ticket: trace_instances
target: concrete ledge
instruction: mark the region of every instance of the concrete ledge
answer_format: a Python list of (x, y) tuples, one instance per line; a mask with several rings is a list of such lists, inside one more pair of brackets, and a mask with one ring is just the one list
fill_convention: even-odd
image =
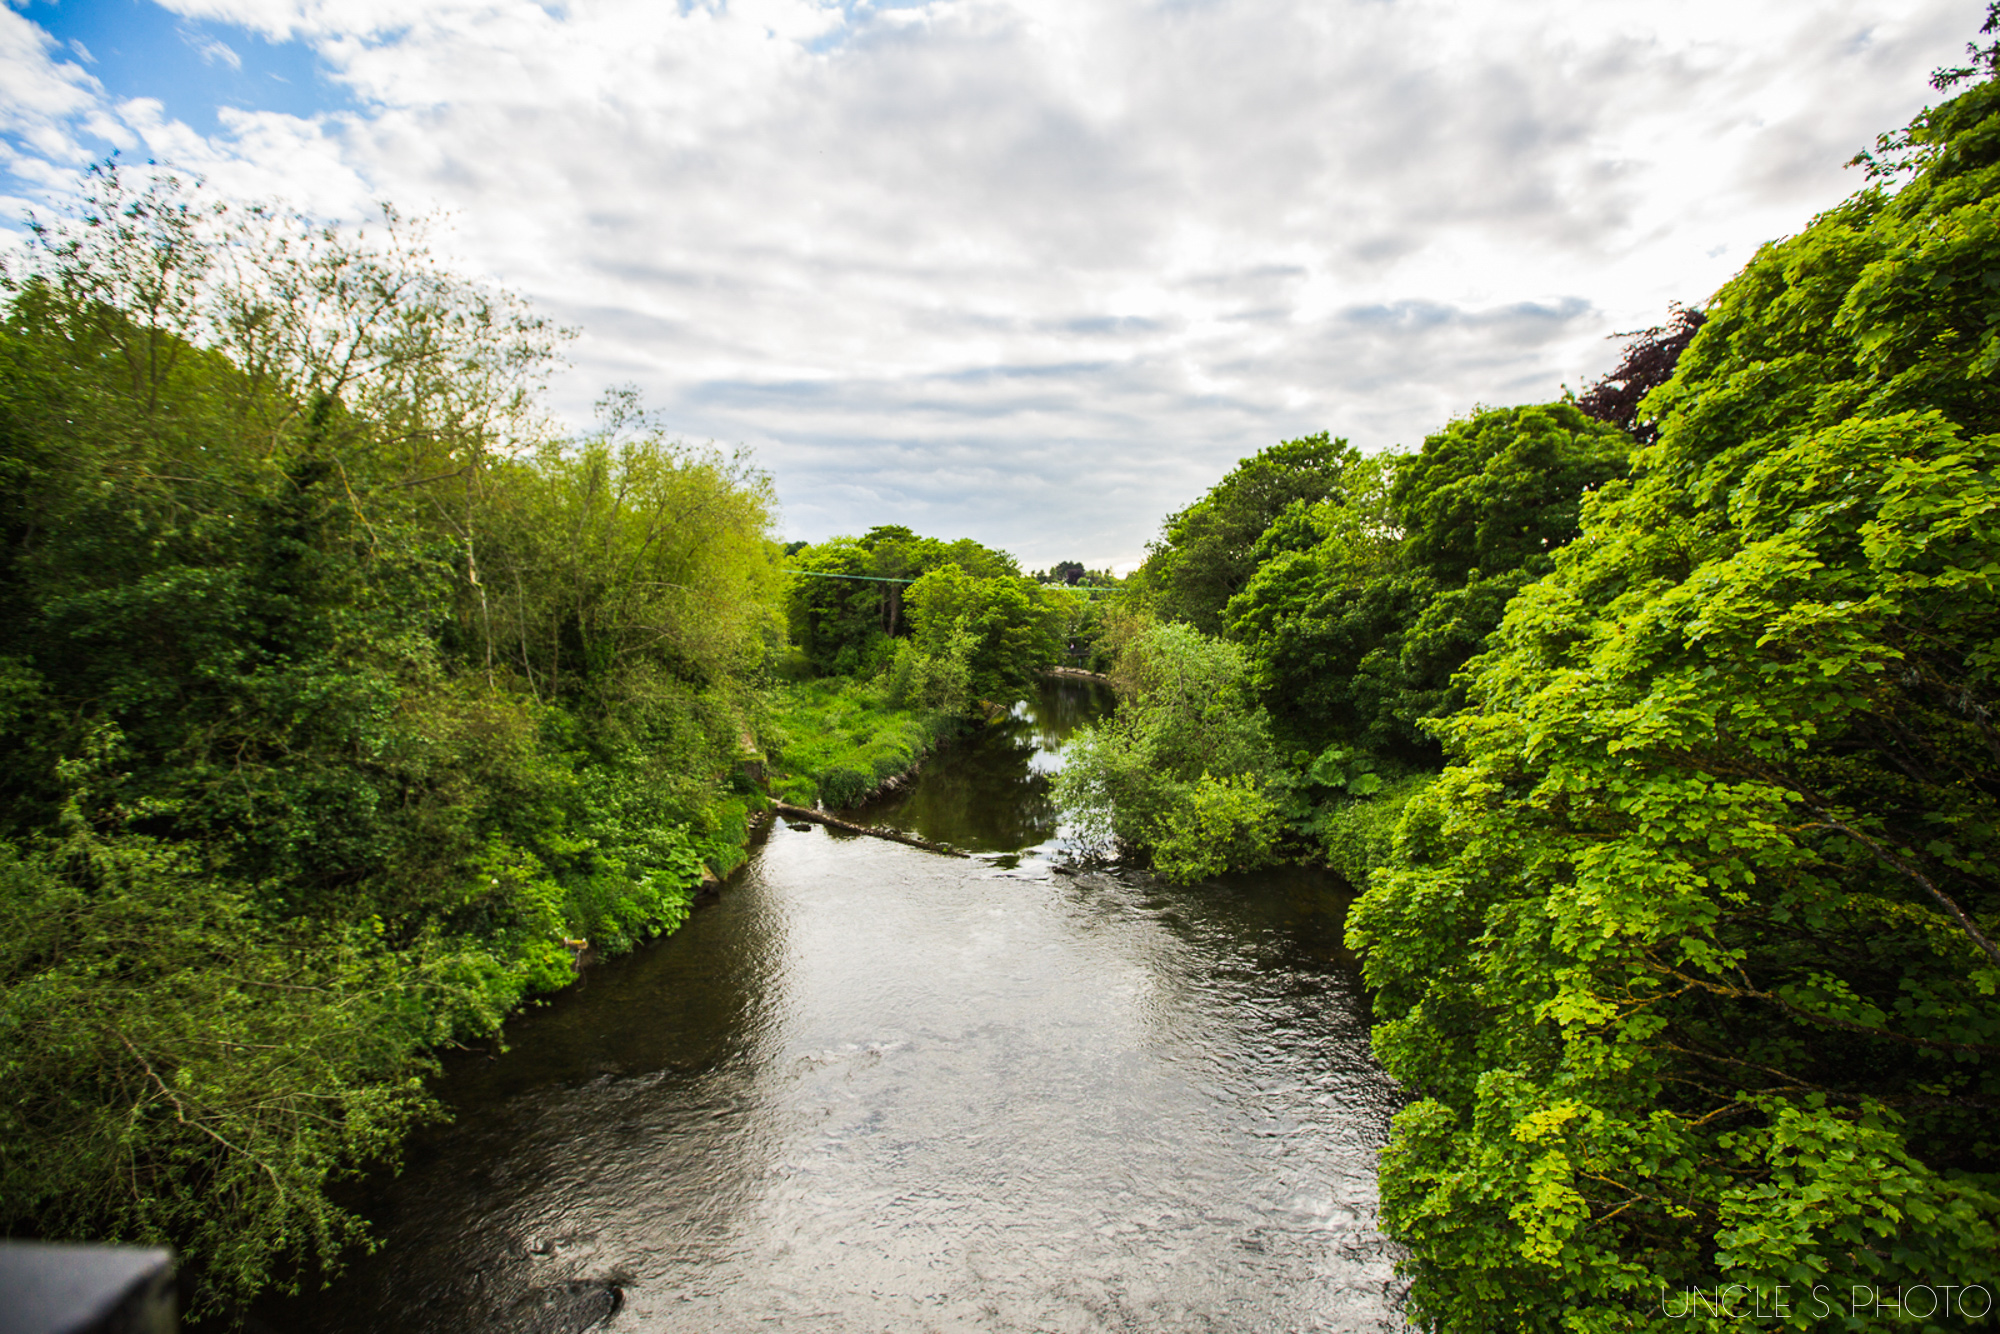
[(0, 1242), (0, 1334), (172, 1334), (178, 1328), (173, 1253), (164, 1248), (12, 1241)]

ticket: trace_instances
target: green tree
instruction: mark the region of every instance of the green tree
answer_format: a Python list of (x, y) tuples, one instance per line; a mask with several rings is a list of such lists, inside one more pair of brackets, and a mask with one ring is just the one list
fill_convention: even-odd
[(1311, 537), (1278, 541), (1228, 611), (1232, 634), (1250, 651), (1259, 690), (1289, 741), (1315, 751), (1334, 742), (1356, 744), (1400, 762), (1429, 766), (1439, 759), (1425, 722), (1452, 712), (1464, 702), (1454, 676), (1479, 651), (1517, 590), (1550, 570), (1552, 553), (1576, 536), (1581, 497), (1625, 469), (1631, 439), (1615, 427), (1591, 420), (1567, 403), (1479, 411), (1428, 437), (1416, 455), (1350, 461), (1340, 491), (1300, 517)]
[(618, 699), (646, 675), (663, 672), (700, 688), (741, 675), (762, 661), (781, 632), (772, 611), (782, 578), (769, 533), (776, 502), (772, 481), (743, 454), (693, 447), (668, 437), (627, 388), (600, 400), (601, 427), (580, 441), (550, 441), (530, 457), (494, 470), (485, 519), (493, 546), (484, 575), (498, 658), (521, 675), (537, 696), (564, 697), (594, 690)]
[(1559, 554), (1552, 575), (1518, 594), (1448, 737), (1459, 763), (1413, 805), (1349, 928), (1377, 994), (1377, 1054), (1419, 1098), (1398, 1116), (1380, 1180), (1385, 1223), (1411, 1249), (1412, 1307), (1434, 1329), (1656, 1328), (1663, 1294), (1730, 1283), (1767, 1296), (1789, 1284), (1791, 1328), (1826, 1327), (1802, 1292), (1826, 1284), (1847, 1328), (1889, 1328), (1896, 1321), (1846, 1306), (1851, 1287), (2000, 1281), (2000, 1161), (1990, 1128), (2000, 1093), (2000, 802), (1991, 720), (2000, 625), (2000, 443), (1992, 382), (2000, 314), (1987, 276), (2000, 266), (2000, 90), (1989, 81), (1925, 114), (1909, 132), (1923, 165), (1899, 192), (1873, 187), (1758, 256), (1715, 297), (1674, 378), (1644, 405), (1662, 430), (1633, 473), (1586, 500), (1582, 536)]
[(1055, 787), (1055, 800), (1086, 840), (1106, 847), (1116, 841), (1151, 852), (1156, 867), (1170, 879), (1192, 880), (1268, 862), (1280, 831), (1278, 813), (1266, 786), (1276, 766), (1267, 717), (1248, 692), (1248, 666), (1239, 647), (1176, 623), (1153, 623), (1138, 630), (1120, 655), (1114, 678), (1121, 701), (1117, 714), (1072, 736)]
[(975, 579), (1016, 579), (1021, 573), (1012, 556), (964, 538), (949, 542), (920, 536), (900, 524), (875, 527), (861, 538), (839, 537), (795, 551), (787, 563), (796, 573), (789, 596), (791, 636), (815, 671), (833, 674), (871, 674), (889, 660), (892, 641), (913, 633), (905, 605), (909, 585), (930, 571), (951, 565)]
[(873, 579), (873, 552), (862, 540), (837, 536), (793, 554), (786, 563), (793, 572), (788, 601), (791, 640), (800, 647), (809, 665), (818, 673), (849, 675), (862, 668), (864, 662), (877, 656), (874, 645), (889, 638), (886, 629), (889, 594)]
[[(1302, 510), (1336, 493), (1343, 470), (1357, 455), (1347, 442), (1321, 433), (1272, 446), (1242, 461), (1197, 502), (1168, 517), (1136, 581), (1149, 593), (1153, 612), (1164, 619), (1183, 620), (1209, 635), (1221, 634), (1226, 626), (1225, 607), (1253, 576), (1261, 560), (1257, 545), (1282, 514)], [(1294, 526), (1292, 531), (1309, 540), (1308, 530)]]
[(223, 204), (164, 173), (143, 187), (102, 171), (86, 216), (38, 226), (35, 248), (9, 258), (0, 328), (0, 582), (0, 935), (0, 1225), (47, 1236), (176, 1242), (199, 1277), (198, 1308), (251, 1293), (286, 1259), (331, 1264), (364, 1227), (324, 1190), (433, 1110), (418, 1084), (431, 1043), (492, 1027), (524, 996), (571, 980), (570, 936), (617, 948), (681, 921), (703, 862), (736, 856), (744, 806), (716, 791), (752, 716), (746, 691), (775, 619), (769, 482), (739, 459), (667, 445), (614, 402), (611, 428), (570, 448), (536, 448), (532, 400), (551, 335), (512, 303), (444, 273), (398, 232), (370, 240)]
[(1060, 661), (1075, 596), (1014, 575), (975, 576), (953, 562), (931, 570), (909, 587), (906, 599), (917, 648), (939, 658), (951, 653), (954, 642), (965, 638), (971, 691), (979, 698), (1009, 702), (1031, 686), (1045, 668)]

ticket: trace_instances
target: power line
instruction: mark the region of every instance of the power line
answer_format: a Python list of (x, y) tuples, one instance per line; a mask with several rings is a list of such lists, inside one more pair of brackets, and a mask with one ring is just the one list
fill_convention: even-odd
[[(792, 569), (782, 569), (784, 573), (807, 577), (901, 584), (911, 584), (918, 581), (913, 579), (811, 571)], [(1124, 591), (1118, 588), (1093, 585), (1037, 584), (1038, 587), (1053, 588), (1089, 595), (1109, 595)]]
[(893, 578), (785, 569), (784, 573), (813, 577), (904, 584), (915, 583), (914, 579)]

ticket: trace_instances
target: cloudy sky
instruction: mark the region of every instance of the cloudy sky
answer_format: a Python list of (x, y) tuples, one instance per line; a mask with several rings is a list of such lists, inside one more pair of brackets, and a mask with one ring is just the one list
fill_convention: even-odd
[(1167, 512), (1189, 502), (1246, 452), (1323, 429), (1370, 449), (1408, 445), (1470, 406), (1544, 400), (1610, 369), (1613, 332), (1660, 322), (1671, 300), (1701, 301), (1755, 252), (1862, 184), (1843, 162), (1925, 104), (1929, 70), (1956, 59), (1984, 14), (1979, 0), (1513, 0), (469, 0), (0, 0), (0, 222), (73, 189), (79, 168), (114, 151), (189, 167), (237, 198), (279, 198), (331, 219), (359, 217), (374, 199), (451, 216), (440, 243), (464, 270), (526, 294), (543, 313), (581, 330), (551, 406), (580, 425), (603, 386), (631, 381), (679, 434), (752, 447), (778, 480), (786, 535), (815, 539), (888, 521), (1008, 547), (1030, 564), (1130, 565)]

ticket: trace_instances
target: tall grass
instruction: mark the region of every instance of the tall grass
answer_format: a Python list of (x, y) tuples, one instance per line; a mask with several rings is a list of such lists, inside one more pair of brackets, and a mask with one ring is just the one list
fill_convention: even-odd
[(772, 796), (794, 804), (839, 808), (854, 805), (888, 779), (907, 772), (963, 725), (956, 715), (892, 706), (889, 686), (883, 681), (858, 681), (846, 676), (777, 685), (772, 694), (770, 719), (765, 730)]

